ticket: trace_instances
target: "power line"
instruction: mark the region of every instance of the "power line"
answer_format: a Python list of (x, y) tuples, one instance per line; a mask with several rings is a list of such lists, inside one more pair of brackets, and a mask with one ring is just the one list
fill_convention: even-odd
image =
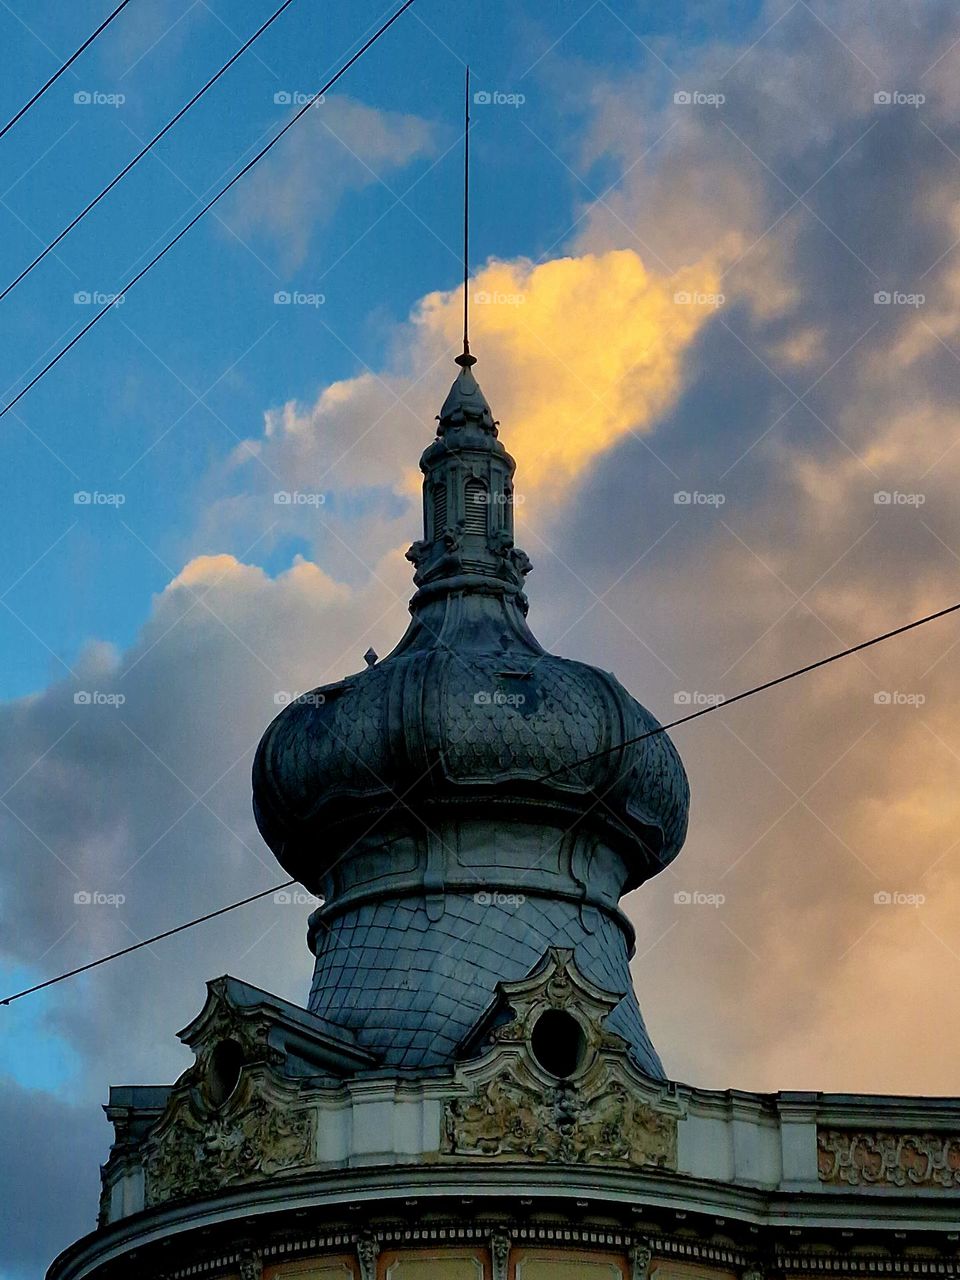
[(131, 0), (123, 0), (114, 10), (41, 87), (29, 100), (0, 130), (0, 139), (13, 127), (76, 60), (84, 51), (110, 24), (126, 6)]
[(399, 18), (415, 1), (405, 0), (403, 4), (380, 27), (295, 114), (254, 157), (241, 168), (197, 214), (124, 286), (80, 330), (0, 411), (0, 419), (12, 409), (85, 335), (97, 323), (126, 295), (242, 177), (254, 167), (299, 120)]
[[(630, 745), (658, 735), (678, 726), (772, 688), (959, 611), (959, 602), (743, 691), (731, 697), (636, 736), (539, 777), (536, 781), (544, 781)], [(187, 921), (175, 927), (12, 994), (0, 1001), (0, 1006), (9, 1005), (21, 998), (49, 987), (212, 919), (287, 888), (298, 882), (294, 879), (289, 879), (270, 888), (236, 901), (214, 911)]]
[(1, 302), (78, 224), (188, 112), (240, 57), (295, 0), (285, 1), (203, 86), (99, 193), (42, 251), (0, 294)]
[(708, 705), (668, 723), (588, 755), (571, 764), (563, 766), (539, 777), (536, 781), (545, 781), (597, 759), (605, 757), (626, 747), (660, 734), (708, 714), (818, 669), (951, 614), (960, 611), (959, 602), (787, 673), (717, 702)]
[(203, 923), (248, 904), (288, 888), (297, 882), (293, 879), (288, 879), (282, 883), (239, 900), (133, 944), (27, 988), (0, 1000), (0, 1006), (9, 1005), (21, 998), (37, 992), (113, 960), (122, 957), (154, 943), (182, 932), (196, 925)]

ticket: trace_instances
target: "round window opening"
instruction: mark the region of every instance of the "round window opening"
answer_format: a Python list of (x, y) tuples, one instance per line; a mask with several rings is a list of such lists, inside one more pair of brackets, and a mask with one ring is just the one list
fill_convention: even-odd
[(207, 1094), (213, 1106), (218, 1107), (227, 1101), (238, 1085), (243, 1064), (243, 1049), (236, 1040), (226, 1039), (218, 1044), (214, 1050), (210, 1060), (207, 1079)]
[(534, 1057), (540, 1066), (551, 1075), (561, 1078), (570, 1077), (581, 1066), (586, 1050), (586, 1040), (582, 1027), (576, 1018), (563, 1010), (549, 1009), (536, 1020), (531, 1037), (531, 1049)]

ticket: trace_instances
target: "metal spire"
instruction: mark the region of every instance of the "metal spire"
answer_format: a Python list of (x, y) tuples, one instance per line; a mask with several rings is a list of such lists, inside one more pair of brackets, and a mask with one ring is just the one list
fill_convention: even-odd
[(468, 292), (469, 270), (469, 183), (470, 71), (467, 65), (465, 77), (464, 118), (464, 177), (463, 200), (463, 353), (455, 359), (457, 364), (466, 369), (476, 363), (476, 358), (471, 355), (469, 345), (469, 296)]

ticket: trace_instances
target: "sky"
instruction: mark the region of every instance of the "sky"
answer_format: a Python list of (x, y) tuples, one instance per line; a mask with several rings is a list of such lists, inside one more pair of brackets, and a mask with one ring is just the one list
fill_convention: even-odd
[[(385, 654), (404, 631), (411, 585), (404, 549), (419, 535), (418, 460), (453, 375), (460, 320), (461, 115), (464, 62), (482, 99), (474, 106), (471, 289), (477, 374), (518, 464), (518, 540), (532, 559), (530, 624), (545, 646), (612, 671), (663, 722), (960, 599), (960, 17), (948, 0), (813, 0), (417, 3), (219, 205), (0, 422), (4, 500), (0, 606), (0, 979), (11, 992), (282, 879), (251, 818), (249, 772), (254, 747), (283, 696), (357, 671), (369, 646)], [(639, 937), (633, 973), (647, 1023), (670, 1077), (713, 1088), (957, 1094), (960, 1028), (960, 630), (950, 618), (675, 731), (692, 787), (691, 831), (677, 863), (624, 902)], [(305, 905), (267, 900), (0, 1010), (0, 1180), (5, 1187), (1, 1280), (33, 1280), (70, 1240), (92, 1228), (110, 1131), (100, 1110), (110, 1084), (172, 1082), (189, 1061), (175, 1034), (202, 1007), (205, 982), (225, 971), (302, 1003), (310, 985)], [(104, 203), (3, 301), (3, 403), (116, 291), (269, 136), (387, 14), (379, 5), (298, 0)], [(135, 0), (0, 145), (0, 290), (273, 11), (274, 0)], [(107, 3), (0, 0), (1, 123), (107, 14)]]

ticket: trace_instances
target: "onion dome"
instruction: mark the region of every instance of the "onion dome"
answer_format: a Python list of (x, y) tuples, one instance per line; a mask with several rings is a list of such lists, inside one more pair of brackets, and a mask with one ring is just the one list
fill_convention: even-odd
[[(643, 1029), (626, 966), (633, 930), (617, 907), (619, 897), (664, 868), (680, 851), (687, 825), (688, 785), (680, 758), (664, 732), (626, 746), (617, 745), (660, 726), (608, 672), (545, 652), (527, 625), (523, 584), (531, 562), (514, 543), (514, 461), (499, 440), (497, 425), (466, 355), (440, 414), (436, 437), (423, 454), (424, 537), (409, 549), (416, 587), (408, 630), (393, 652), (355, 675), (316, 689), (286, 707), (264, 733), (254, 764), (254, 808), (259, 829), (285, 869), (326, 901), (310, 926), (318, 973), (310, 1008), (347, 1021), (360, 1041), (413, 1066), (448, 1056), (495, 993), (496, 982), (525, 975), (548, 945), (583, 945), (596, 954), (577, 960), (593, 980), (624, 991), (628, 1039), (652, 1075), (662, 1070)], [(447, 974), (442, 988), (436, 962), (385, 991), (378, 985), (397, 965), (383, 949), (403, 947), (399, 919), (412, 912), (403, 929), (423, 928), (416, 954), (437, 957), (436, 940), (480, 907), (475, 954), (461, 950), (473, 974)], [(493, 916), (481, 912), (501, 898), (521, 900), (528, 919), (508, 901), (492, 936)], [(452, 985), (462, 1006), (460, 1017), (439, 1011)], [(476, 965), (491, 946), (502, 953), (481, 979)], [(360, 957), (351, 931), (364, 919)]]
[(679, 756), (665, 733), (578, 766), (577, 761), (658, 727), (657, 722), (609, 672), (544, 652), (527, 625), (523, 578), (532, 566), (513, 541), (513, 460), (499, 441), (489, 406), (468, 365), (454, 383), (441, 411), (437, 438), (424, 453), (425, 538), (407, 552), (416, 567), (412, 623), (391, 655), (356, 675), (314, 690), (283, 710), (265, 734), (256, 760), (255, 787), (257, 819), (264, 836), (291, 875), (313, 884), (355, 831), (397, 810), (397, 794), (404, 795), (403, 808), (428, 814), (441, 805), (481, 802), (487, 812), (540, 803), (572, 820), (586, 817), (623, 850), (631, 872), (625, 888), (634, 888), (673, 860), (687, 830), (688, 788)]

